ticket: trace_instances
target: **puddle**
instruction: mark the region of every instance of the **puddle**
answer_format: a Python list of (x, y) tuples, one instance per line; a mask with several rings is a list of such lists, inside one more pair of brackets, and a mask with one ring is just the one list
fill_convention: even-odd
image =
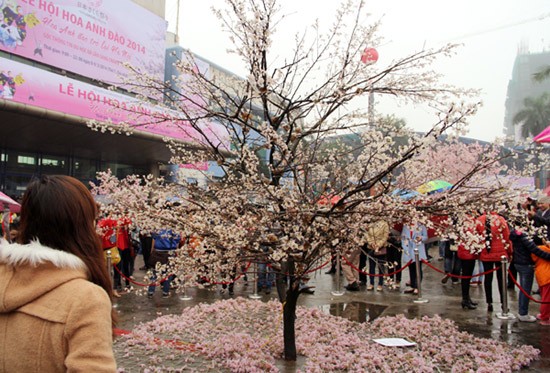
[(317, 306), (323, 313), (331, 315), (345, 318), (349, 320), (362, 323), (363, 322), (371, 322), (381, 315), (387, 306), (372, 304), (364, 302), (352, 302), (341, 302)]

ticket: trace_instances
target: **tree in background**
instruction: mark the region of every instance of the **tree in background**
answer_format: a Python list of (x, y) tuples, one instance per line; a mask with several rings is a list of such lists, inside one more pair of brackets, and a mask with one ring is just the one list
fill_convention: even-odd
[(535, 136), (544, 130), (550, 123), (550, 96), (547, 92), (535, 98), (528, 97), (524, 99), (524, 108), (514, 115), (513, 120), (513, 125), (521, 125), (522, 135), (524, 138)]
[[(242, 263), (268, 259), (277, 274), (279, 295), (283, 309), (284, 346), (282, 354), (286, 360), (296, 360), (295, 323), (297, 301), (309, 273), (330, 259), (331, 254), (364, 245), (365, 227), (382, 218), (392, 224), (407, 219), (430, 225), (431, 215), (452, 212), (460, 218), (473, 209), (492, 208), (498, 201), (511, 199), (519, 193), (504, 184), (477, 185), (476, 176), (492, 174), (501, 159), (513, 156), (513, 152), (474, 154), (452, 189), (433, 196), (420, 196), (414, 204), (391, 195), (399, 179), (400, 186), (413, 189), (421, 182), (449, 176), (443, 168), (421, 167), (439, 151), (435, 144), (442, 135), (457, 136), (465, 131), (468, 116), (475, 115), (478, 104), (457, 103), (473, 92), (444, 85), (430, 66), (436, 59), (452, 56), (456, 46), (450, 45), (434, 50), (422, 50), (384, 64), (364, 64), (360, 56), (367, 47), (377, 47), (382, 40), (375, 35), (379, 24), (368, 19), (365, 1), (347, 1), (340, 7), (329, 30), (325, 34), (316, 23), (311, 32), (296, 35), (293, 55), (285, 57), (275, 54), (273, 34), (285, 21), (275, 0), (226, 0), (224, 9), (217, 12), (234, 45), (232, 52), (240, 56), (248, 71), (246, 79), (223, 80), (209, 74), (190, 53), (176, 64), (182, 74), (177, 88), (153, 80), (139, 70), (127, 82), (146, 92), (154, 90), (164, 96), (166, 108), (162, 113), (140, 114), (142, 125), (169, 125), (192, 138), (193, 146), (167, 139), (175, 164), (192, 164), (214, 160), (223, 171), (223, 177), (215, 180), (210, 176), (207, 190), (189, 183), (167, 184), (160, 178), (132, 176), (119, 181), (109, 173), (102, 174), (95, 193), (107, 194), (113, 203), (105, 208), (115, 211), (125, 211), (131, 220), (144, 229), (153, 231), (168, 227), (193, 238), (193, 244), (184, 246), (169, 266), (180, 280), (202, 278), (232, 281)], [(428, 103), (439, 110), (431, 129), (419, 135), (392, 120), (379, 120), (373, 126), (361, 102), (371, 93), (396, 96), (403, 101)], [(353, 132), (360, 140), (327, 148), (327, 138)], [(113, 131), (132, 131), (134, 124), (110, 126)], [(399, 173), (414, 174), (414, 179), (398, 178)], [(225, 131), (211, 131), (214, 124)]]
[(538, 82), (541, 82), (549, 78), (550, 76), (550, 66), (545, 66), (539, 71), (533, 74), (533, 79)]

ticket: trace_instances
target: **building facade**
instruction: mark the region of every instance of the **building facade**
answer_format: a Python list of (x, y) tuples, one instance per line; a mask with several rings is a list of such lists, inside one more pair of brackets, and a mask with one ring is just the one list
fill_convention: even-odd
[(7, 0), (2, 2), (3, 17), (0, 33), (0, 123), (0, 190), (15, 197), (21, 196), (31, 178), (46, 174), (68, 174), (86, 182), (95, 179), (96, 172), (109, 169), (119, 177), (135, 173), (159, 173), (159, 164), (169, 161), (170, 155), (159, 133), (139, 131), (133, 136), (92, 131), (86, 123), (90, 120), (117, 120), (109, 117), (106, 101), (131, 102), (135, 99), (126, 86), (114, 93), (106, 88), (125, 74), (123, 63), (127, 61), (153, 71), (160, 79), (164, 78), (166, 23), (164, 19), (165, 0), (120, 0), (116, 2), (81, 0), (63, 0), (52, 2), (37, 0)]

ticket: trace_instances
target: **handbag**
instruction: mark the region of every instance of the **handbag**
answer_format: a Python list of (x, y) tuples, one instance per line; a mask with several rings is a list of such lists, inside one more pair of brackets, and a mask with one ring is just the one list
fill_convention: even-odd
[(116, 264), (120, 263), (121, 259), (120, 253), (117, 247), (116, 246), (108, 249), (105, 249), (104, 252), (105, 259), (107, 262), (107, 251), (110, 250), (111, 252), (111, 264), (114, 265), (118, 265)]

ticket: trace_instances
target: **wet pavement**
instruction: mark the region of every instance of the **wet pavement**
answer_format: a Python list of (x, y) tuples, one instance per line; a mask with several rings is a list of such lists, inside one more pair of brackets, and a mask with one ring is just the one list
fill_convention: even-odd
[[(513, 344), (529, 344), (541, 350), (540, 360), (533, 362), (526, 372), (550, 372), (550, 326), (542, 326), (538, 322), (530, 323), (521, 322), (516, 318), (512, 320), (504, 320), (497, 317), (501, 310), (501, 303), (494, 303), (494, 312), (488, 312), (483, 287), (471, 287), (470, 295), (473, 301), (478, 302), (477, 310), (462, 309), (460, 284), (453, 285), (449, 280), (445, 285), (440, 282), (442, 275), (434, 270), (424, 266), (424, 279), (422, 283), (422, 298), (428, 303), (416, 303), (418, 296), (403, 293), (404, 283), (408, 278), (408, 269), (403, 272), (403, 280), (400, 290), (391, 290), (386, 287), (381, 291), (367, 291), (364, 286), (357, 292), (344, 291), (344, 295), (332, 295), (338, 288), (336, 275), (329, 275), (322, 269), (313, 274), (308, 284), (315, 287), (315, 294), (302, 294), (299, 299), (299, 305), (307, 307), (316, 307), (328, 314), (343, 317), (360, 322), (369, 322), (379, 317), (403, 314), (408, 318), (416, 318), (438, 315), (455, 321), (459, 328), (480, 337), (489, 338)], [(252, 282), (253, 276), (249, 275), (249, 286), (241, 279), (236, 283), (234, 295), (220, 294), (221, 286), (214, 285), (206, 289), (186, 288), (185, 295), (190, 296), (191, 300), (184, 300), (182, 294), (173, 294), (168, 298), (162, 298), (160, 288), (152, 299), (148, 299), (145, 295), (125, 294), (114, 302), (119, 315), (118, 328), (131, 331), (136, 324), (152, 320), (161, 315), (181, 313), (185, 308), (204, 302), (212, 303), (218, 300), (239, 297), (248, 297), (254, 293)], [(508, 300), (510, 313), (517, 317), (518, 288), (508, 292)], [(299, 358), (297, 362), (280, 362), (281, 372), (293, 372), (304, 362)], [(530, 315), (537, 315), (539, 308), (539, 304), (530, 302)], [(276, 292), (268, 294), (259, 294), (261, 300), (265, 301), (276, 298)], [(495, 277), (494, 280), (493, 298), (498, 299), (498, 292)], [(135, 276), (138, 281), (143, 278), (144, 271), (136, 271)], [(443, 262), (433, 261), (433, 266), (442, 269)], [(345, 283), (343, 276), (341, 276), (341, 291)], [(140, 264), (138, 256), (136, 267)]]

